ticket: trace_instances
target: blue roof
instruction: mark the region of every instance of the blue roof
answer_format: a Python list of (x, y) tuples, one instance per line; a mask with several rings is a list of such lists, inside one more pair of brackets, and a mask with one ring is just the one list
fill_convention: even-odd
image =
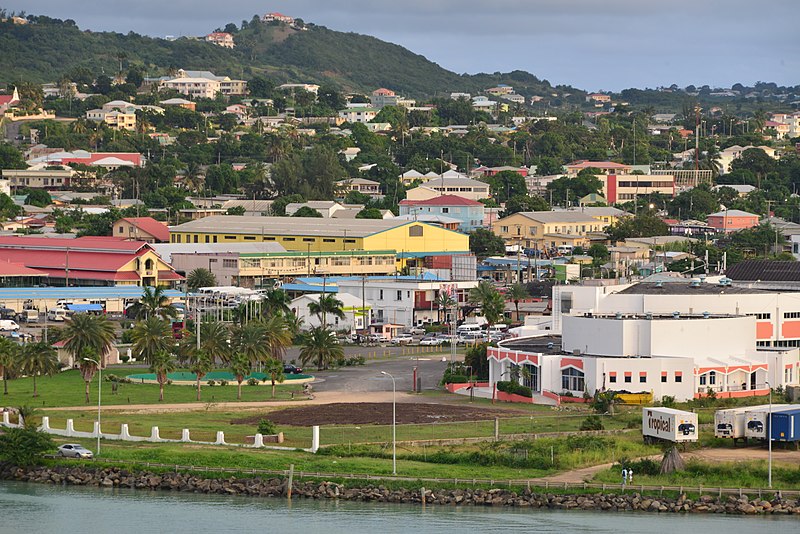
[[(314, 285), (302, 283), (285, 283), (280, 287), (285, 291), (293, 291), (313, 293), (323, 293), (323, 285)], [(332, 284), (325, 285), (324, 293), (338, 293), (338, 288)]]
[(67, 309), (71, 311), (78, 312), (84, 312), (95, 311), (102, 312), (103, 308), (101, 304), (71, 304), (67, 305)]
[[(124, 286), (94, 287), (36, 287), (0, 288), (0, 301), (8, 300), (43, 299), (81, 299), (98, 300), (119, 298), (136, 299), (142, 297), (143, 287), (128, 285)], [(164, 295), (171, 298), (180, 297), (185, 294), (175, 290), (167, 290)]]
[[(340, 281), (362, 280), (361, 276), (332, 276), (330, 277), (299, 277), (295, 279), (298, 283), (319, 285), (321, 290), (323, 284), (330, 285), (336, 284)], [(418, 281), (443, 281), (436, 273), (426, 272), (420, 276), (402, 275), (395, 276), (391, 275), (379, 276), (366, 276), (367, 281), (376, 280), (395, 280)], [(285, 288), (290, 284), (285, 284), (281, 287)]]

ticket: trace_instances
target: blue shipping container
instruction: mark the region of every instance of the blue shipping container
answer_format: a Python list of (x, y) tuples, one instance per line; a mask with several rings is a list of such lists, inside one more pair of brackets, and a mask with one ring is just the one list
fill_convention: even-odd
[(800, 409), (796, 409), (779, 412), (772, 412), (771, 417), (770, 433), (773, 441), (800, 441)]

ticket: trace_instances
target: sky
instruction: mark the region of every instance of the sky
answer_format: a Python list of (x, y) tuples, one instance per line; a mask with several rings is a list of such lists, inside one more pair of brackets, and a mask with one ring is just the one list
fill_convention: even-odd
[(0, 0), (1, 8), (74, 20), (84, 29), (139, 33), (154, 36), (203, 35), (230, 22), (239, 24), (257, 14), (276, 11), (336, 30), (368, 34), (403, 46), (457, 73), (468, 73), (525, 70), (554, 84), (565, 84), (590, 91), (667, 86), (672, 84), (723, 87), (736, 83), (775, 82), (781, 85), (800, 85), (800, 0), (345, 0), (228, 0), (138, 0), (122, 3), (115, 0)]

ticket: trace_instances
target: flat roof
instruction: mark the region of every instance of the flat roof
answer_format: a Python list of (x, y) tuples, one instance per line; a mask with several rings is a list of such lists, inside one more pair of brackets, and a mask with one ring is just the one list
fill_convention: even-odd
[(666, 281), (662, 283), (652, 282), (643, 282), (637, 283), (619, 292), (621, 294), (631, 294), (654, 295), (660, 294), (671, 295), (716, 294), (746, 294), (767, 293), (767, 291), (705, 282), (695, 286), (691, 286), (691, 280), (687, 279), (681, 279), (680, 282)]
[(207, 217), (170, 227), (170, 232), (208, 233), (225, 234), (256, 234), (290, 236), (295, 235), (318, 236), (335, 236), (359, 238), (365, 237), (408, 224), (419, 224), (431, 226), (421, 222), (415, 223), (411, 221), (395, 221), (391, 219), (344, 219), (296, 217), (227, 216), (227, 215)]
[[(21, 300), (30, 299), (35, 300), (50, 299), (112, 299), (116, 298), (133, 299), (140, 298), (143, 293), (143, 287), (132, 285), (124, 285), (122, 286), (96, 287), (45, 287), (41, 288), (31, 287), (0, 288), (0, 301), (9, 300)], [(181, 297), (185, 294), (175, 290), (165, 290), (165, 295), (172, 298)]]

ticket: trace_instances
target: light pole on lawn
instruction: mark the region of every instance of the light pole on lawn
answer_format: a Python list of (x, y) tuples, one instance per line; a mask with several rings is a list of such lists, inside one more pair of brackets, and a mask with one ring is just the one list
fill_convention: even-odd
[(391, 378), (393, 386), (392, 421), (392, 438), (393, 446), (392, 463), (393, 469), (392, 474), (395, 475), (397, 474), (396, 465), (396, 382), (394, 377), (389, 373), (385, 371), (381, 371), (381, 375), (382, 374)]
[(101, 395), (102, 373), (102, 369), (100, 361), (89, 358), (84, 357), (83, 360), (89, 362), (93, 363), (97, 365), (98, 371), (98, 402), (97, 425), (97, 451), (96, 455), (99, 456), (100, 450), (100, 433), (101, 411)]
[(772, 486), (772, 416), (772, 404), (771, 385), (769, 381), (766, 381), (766, 385), (768, 386), (769, 390), (769, 407), (767, 423), (768, 443), (768, 486), (771, 490)]

